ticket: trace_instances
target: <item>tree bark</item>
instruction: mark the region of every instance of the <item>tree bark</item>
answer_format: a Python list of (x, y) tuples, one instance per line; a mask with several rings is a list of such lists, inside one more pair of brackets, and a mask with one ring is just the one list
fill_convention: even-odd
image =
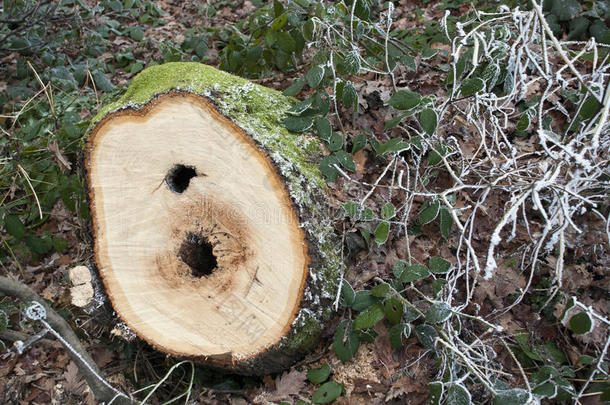
[(100, 274), (115, 310), (134, 332), (161, 351), (244, 374), (263, 375), (286, 368), (316, 346), (325, 321), (329, 318), (341, 263), (325, 196), (325, 183), (315, 162), (322, 150), (313, 136), (289, 133), (280, 122), (295, 100), (274, 91), (198, 63), (171, 63), (146, 69), (135, 78), (122, 98), (102, 110), (95, 119), (85, 152), (91, 212), (95, 231), (95, 254)]

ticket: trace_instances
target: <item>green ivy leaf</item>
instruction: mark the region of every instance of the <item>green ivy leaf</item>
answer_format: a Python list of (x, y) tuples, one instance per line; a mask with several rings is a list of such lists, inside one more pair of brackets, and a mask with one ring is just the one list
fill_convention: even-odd
[(454, 383), (449, 386), (445, 403), (447, 405), (467, 405), (471, 404), (471, 396), (469, 391), (462, 385), (458, 383)]
[(447, 273), (451, 266), (450, 262), (442, 258), (437, 256), (434, 256), (429, 259), (429, 267), (431, 272), (436, 274), (440, 274)]
[(319, 368), (311, 369), (307, 371), (307, 377), (309, 381), (315, 384), (319, 384), (327, 380), (331, 372), (331, 367), (327, 364), (325, 364)]
[(426, 322), (434, 324), (443, 322), (447, 320), (451, 316), (452, 312), (450, 306), (443, 302), (432, 304), (426, 313), (425, 318)]
[(26, 228), (19, 218), (15, 215), (7, 214), (4, 218), (4, 227), (7, 233), (17, 239), (22, 239), (26, 232)]
[(388, 298), (384, 303), (384, 308), (385, 316), (388, 321), (393, 324), (398, 324), (400, 321), (404, 311), (404, 305), (399, 299), (395, 298)]
[(355, 298), (355, 292), (349, 283), (345, 280), (342, 281), (341, 290), (341, 296), (343, 300), (344, 305), (348, 306), (352, 306), (354, 302)]
[(419, 214), (419, 222), (421, 225), (425, 225), (433, 221), (438, 215), (440, 208), (440, 201), (436, 200), (431, 203), (427, 204), (424, 208)]
[(354, 172), (356, 171), (356, 167), (350, 154), (342, 150), (340, 150), (334, 153), (341, 166), (350, 171)]
[(432, 382), (428, 384), (430, 395), (429, 399), (430, 403), (430, 405), (440, 405), (440, 402), (442, 398), (444, 390), (444, 387), (442, 382)]
[(425, 132), (429, 135), (433, 135), (436, 129), (438, 117), (435, 111), (431, 109), (426, 109), (421, 111), (419, 115), (419, 121), (421, 125)]
[(364, 311), (359, 314), (354, 321), (354, 330), (359, 330), (372, 328), (377, 322), (381, 321), (384, 317), (384, 309), (380, 303), (376, 303)]
[(357, 108), (358, 98), (357, 92), (351, 82), (346, 82), (343, 88), (342, 95), (341, 99), (343, 104), (347, 107), (355, 106), (354, 107), (355, 110)]
[(585, 312), (581, 312), (572, 316), (569, 321), (569, 329), (575, 334), (584, 334), (588, 333), (592, 330), (593, 324), (592, 320), (589, 315)]
[(393, 349), (397, 349), (403, 346), (403, 342), (402, 340), (403, 336), (408, 337), (410, 334), (410, 325), (404, 323), (400, 323), (395, 325), (390, 328), (389, 333), (389, 340)]
[(335, 164), (339, 164), (335, 156), (330, 155), (323, 158), (320, 163), (320, 167), (322, 174), (326, 177), (327, 181), (331, 182), (335, 181), (339, 173), (333, 165)]
[(453, 219), (449, 210), (447, 207), (442, 207), (440, 210), (440, 228), (441, 234), (447, 241), (449, 238), (449, 234), (453, 223)]
[(400, 281), (406, 283), (416, 281), (428, 277), (430, 273), (427, 267), (423, 265), (416, 264), (416, 265), (407, 266), (404, 270), (400, 275)]
[(362, 290), (357, 292), (356, 292), (352, 306), (351, 306), (354, 311), (362, 311), (368, 308), (377, 302), (378, 302), (376, 298), (372, 295), (371, 291), (367, 290)]
[(378, 224), (375, 230), (375, 240), (378, 245), (380, 245), (384, 244), (387, 240), (388, 239), (390, 226), (388, 222), (383, 221)]
[(420, 324), (415, 329), (415, 333), (420, 343), (424, 348), (429, 349), (433, 349), (435, 341), (438, 336), (438, 334), (435, 329), (431, 326), (426, 324)]
[(299, 79), (294, 80), (290, 86), (283, 91), (283, 94), (287, 96), (292, 97), (296, 96), (302, 89), (306, 81), (302, 78), (297, 78)]
[(317, 117), (314, 122), (317, 132), (320, 138), (327, 142), (330, 140), (332, 132), (332, 127), (330, 122), (327, 118), (323, 117)]
[(310, 108), (313, 102), (313, 98), (310, 97), (294, 105), (289, 109), (285, 112), (288, 114), (294, 116), (299, 116), (304, 113), (304, 112)]
[(305, 78), (309, 86), (313, 89), (317, 88), (321, 83), (324, 76), (324, 68), (318, 65), (314, 66), (309, 70), (305, 76)]
[(348, 320), (343, 320), (338, 326), (333, 341), (333, 349), (337, 357), (343, 362), (350, 360), (356, 354), (360, 344), (360, 340), (358, 334), (352, 331)]
[(393, 204), (391, 203), (387, 203), (382, 207), (381, 214), (382, 219), (388, 220), (394, 217), (395, 215), (395, 208)]
[(485, 82), (481, 78), (475, 77), (462, 84), (460, 91), (462, 97), (467, 97), (473, 95), (477, 93), (485, 88)]
[(107, 76), (103, 73), (97, 70), (93, 72), (92, 76), (96, 87), (101, 90), (105, 92), (111, 92), (114, 88), (114, 86)]
[(407, 90), (400, 90), (394, 93), (388, 101), (389, 105), (398, 110), (407, 110), (412, 108), (418, 105), (421, 101), (421, 96), (417, 93)]
[(309, 117), (299, 117), (289, 116), (283, 119), (283, 124), (290, 132), (300, 133), (308, 131), (313, 125), (313, 120)]
[(362, 134), (358, 134), (360, 135), (355, 136), (352, 142), (352, 149), (351, 153), (354, 154), (361, 150), (366, 146), (367, 142), (367, 140), (366, 135)]
[(524, 405), (529, 403), (531, 396), (528, 392), (522, 389), (516, 388), (505, 390), (499, 390), (497, 391), (492, 403), (494, 405)]
[(332, 381), (324, 384), (313, 394), (312, 398), (312, 402), (316, 404), (324, 404), (329, 403), (333, 401), (341, 395), (344, 386)]

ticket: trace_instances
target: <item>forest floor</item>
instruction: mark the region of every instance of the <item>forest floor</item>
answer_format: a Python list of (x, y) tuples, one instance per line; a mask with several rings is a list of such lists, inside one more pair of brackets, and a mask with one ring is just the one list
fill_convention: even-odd
[[(562, 254), (562, 292), (553, 298), (550, 294), (559, 253), (555, 250), (540, 256), (540, 263), (531, 274), (521, 269), (533, 233), (543, 231), (543, 220), (533, 219), (531, 229), (519, 224), (511, 241), (498, 245), (497, 269), (493, 277), (480, 281), (466, 310), (500, 325), (511, 347), (529, 362), (524, 370), (499, 342), (492, 346), (496, 357), (492, 363), (517, 387), (546, 364), (568, 367), (575, 373), (566, 377), (577, 392), (608, 338), (607, 325), (599, 321), (590, 334), (573, 334), (560, 321), (567, 298), (573, 296), (606, 319), (610, 318), (609, 293), (610, 254), (605, 221), (589, 212), (575, 219), (584, 232), (566, 232), (565, 250)], [(121, 391), (129, 393), (160, 381), (177, 361), (154, 350), (123, 327), (101, 290), (100, 280), (93, 279), (94, 301), (83, 308), (74, 307), (68, 270), (80, 264), (95, 267), (90, 222), (78, 205), (70, 207), (62, 196), (56, 196), (45, 215), (47, 219), (38, 227), (32, 227), (32, 242), (26, 246), (36, 254), (3, 251), (2, 272), (27, 284), (68, 320), (108, 381)], [(316, 350), (283, 374), (254, 378), (223, 374), (195, 365), (196, 381), (190, 400), (205, 404), (234, 404), (308, 401), (319, 386), (307, 380), (307, 370), (329, 364), (333, 370), (332, 380), (344, 385), (345, 393), (334, 403), (357, 404), (424, 404), (431, 398), (428, 384), (438, 378), (437, 364), (413, 333), (395, 350), (388, 337), (391, 325), (381, 322), (374, 327), (378, 338), (372, 343), (363, 343), (352, 361), (340, 362), (331, 347), (338, 323), (347, 317), (349, 310), (341, 307), (327, 327), (322, 341)], [(7, 297), (0, 297), (0, 303), (10, 316), (9, 326), (0, 336), (6, 346), (0, 354), (0, 402), (8, 404), (96, 404), (96, 400), (61, 344), (52, 338), (40, 340), (18, 355), (11, 342), (26, 339), (38, 329), (20, 314), (18, 304)], [(105, 50), (96, 59), (117, 65), (108, 75), (111, 88), (126, 86), (138, 70), (134, 65), (166, 60), (173, 51), (166, 43), (183, 44), (190, 30), (203, 26), (221, 28), (236, 24), (258, 9), (252, 2), (189, 2), (167, 0), (155, 2), (163, 24), (144, 24), (143, 41), (138, 33), (124, 28), (138, 25), (134, 19), (116, 17), (122, 27), (111, 27)], [(445, 239), (436, 223), (425, 224), (414, 234), (391, 232), (386, 243), (365, 242), (360, 224), (337, 214), (335, 228), (345, 242), (345, 278), (357, 292), (375, 284), (375, 278), (391, 279), (396, 261), (413, 259), (417, 263), (427, 263), (432, 256), (448, 258), (455, 265), (455, 253), (462, 240), (455, 230)], [(361, 101), (359, 115), (342, 108), (341, 112), (351, 143), (354, 135), (366, 130), (376, 135), (385, 133), (384, 124), (396, 115), (386, 103), (395, 88), (408, 88), (425, 96), (448, 97), (444, 70), (437, 67), (450, 63), (449, 56), (438, 55), (434, 62), (418, 58), (417, 72), (401, 67), (394, 72), (394, 81), (374, 73), (350, 77)], [(385, 174), (389, 160), (366, 147), (353, 155), (355, 169), (348, 179), (341, 175), (329, 184), (330, 207), (341, 214), (345, 203), (360, 200), (372, 190), (367, 206), (377, 213), (390, 201), (399, 206), (407, 198), (404, 192), (393, 192), (391, 187), (369, 188)], [(35, 81), (20, 52), (0, 50), (0, 90), (5, 96), (0, 124), (10, 143), (17, 137), (11, 108), (35, 95), (32, 91), (19, 94), (19, 86), (32, 88)], [(480, 252), (488, 250), (489, 240), (512, 195), (499, 192), (486, 199), (471, 234), (472, 249)], [(394, 21), (398, 29), (407, 29), (444, 16), (443, 2), (400, 1), (396, 5)], [(50, 142), (41, 149), (61, 171), (58, 180), (78, 172), (82, 163), (75, 151)], [(178, 368), (156, 392), (150, 403), (162, 403), (185, 390), (191, 371), (188, 365)], [(78, 115), (85, 123), (107, 99), (96, 78), (90, 78), (98, 84), (94, 99), (80, 87), (72, 92), (77, 102), (85, 105)], [(305, 63), (288, 73), (278, 71), (253, 82), (282, 91), (304, 74)], [(3, 212), (8, 212), (6, 204), (19, 198), (21, 178), (17, 169), (3, 181)], [(465, 125), (448, 130), (465, 141), (461, 148), (480, 149), (472, 126)], [(477, 200), (476, 192), (457, 191), (454, 207), (467, 211)], [(442, 190), (452, 183), (449, 174), (442, 171), (430, 180), (430, 189)], [(220, 66), (219, 52), (211, 35), (204, 63)], [(92, 30), (112, 15), (98, 14), (81, 24), (81, 31)], [(36, 240), (63, 241), (65, 248), (37, 249)], [(65, 42), (63, 52), (77, 55), (87, 44)], [(581, 405), (602, 403), (599, 392), (580, 398)], [(402, 164), (410, 164), (403, 159), (392, 168), (392, 178), (386, 178), (379, 184), (392, 184)], [(531, 138), (517, 138), (522, 150), (536, 150)], [(449, 10), (455, 15), (465, 14), (471, 7), (459, 4)], [(441, 41), (432, 44), (433, 49), (450, 50), (449, 44)], [(313, 93), (305, 88), (296, 97), (302, 100)], [(600, 393), (608, 384), (607, 378), (598, 381)], [(424, 197), (414, 197), (414, 205), (424, 205)], [(67, 189), (69, 193), (83, 185), (78, 181)], [(473, 398), (483, 388), (471, 385)], [(3, 230), (2, 239), (7, 247), (9, 234)], [(487, 334), (484, 329), (473, 327), (473, 333)], [(469, 288), (458, 281), (455, 288), (463, 290)], [(515, 305), (510, 304), (523, 292), (523, 298)], [(423, 18), (411, 18), (416, 8)], [(117, 61), (117, 55), (125, 55), (125, 61)], [(71, 149), (80, 139), (70, 140)], [(42, 92), (34, 104), (45, 98)], [(7, 142), (0, 145), (7, 152)]]

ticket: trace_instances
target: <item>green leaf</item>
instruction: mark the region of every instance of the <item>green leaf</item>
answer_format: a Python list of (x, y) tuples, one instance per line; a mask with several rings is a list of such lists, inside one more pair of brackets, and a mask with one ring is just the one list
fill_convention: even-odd
[(299, 79), (294, 80), (290, 86), (283, 91), (283, 94), (287, 96), (293, 97), (297, 95), (302, 89), (306, 81), (302, 78), (297, 78)]
[(368, 308), (377, 302), (378, 302), (376, 298), (372, 295), (371, 291), (367, 290), (363, 290), (356, 292), (352, 306), (351, 306), (353, 310), (358, 311), (362, 311)]
[(346, 82), (343, 88), (342, 95), (341, 99), (343, 104), (347, 107), (355, 106), (354, 107), (355, 110), (357, 108), (358, 98), (357, 92), (351, 82)]
[(425, 318), (426, 322), (434, 324), (443, 322), (447, 320), (451, 316), (452, 312), (450, 306), (443, 302), (439, 302), (434, 304), (430, 306), (426, 314)]
[(315, 384), (319, 384), (327, 380), (331, 372), (331, 367), (327, 364), (325, 364), (319, 368), (311, 369), (307, 371), (307, 377), (309, 381)]
[(327, 181), (331, 182), (335, 181), (339, 173), (333, 165), (335, 164), (339, 164), (335, 156), (330, 155), (323, 158), (320, 163), (320, 167), (322, 174), (326, 177)]
[(400, 152), (409, 149), (411, 145), (407, 142), (404, 142), (402, 138), (394, 138), (378, 146), (376, 152), (381, 155), (391, 152)]
[(288, 33), (284, 32), (277, 32), (275, 35), (278, 44), (281, 50), (289, 54), (295, 51), (296, 47), (296, 42), (292, 36)]
[(344, 305), (348, 306), (352, 306), (354, 302), (355, 298), (355, 292), (349, 283), (345, 280), (342, 281), (341, 290), (341, 296), (343, 300)]
[(370, 221), (374, 219), (376, 217), (375, 216), (373, 212), (370, 208), (366, 207), (363, 207), (360, 217), (361, 220), (364, 221)]
[(137, 26), (131, 28), (129, 34), (132, 39), (138, 42), (142, 41), (142, 40), (144, 36), (144, 32), (141, 27), (137, 27)]
[(552, 8), (551, 13), (556, 16), (559, 21), (567, 21), (580, 12), (580, 6), (578, 0), (554, 0)]
[(413, 265), (409, 266), (408, 265), (400, 275), (400, 281), (406, 283), (416, 281), (425, 278), (430, 275), (429, 271), (427, 267), (423, 265)]
[(538, 385), (533, 388), (532, 392), (537, 395), (544, 396), (542, 397), (554, 398), (557, 394), (557, 386), (554, 382), (550, 381), (546, 382)]
[(385, 317), (390, 323), (395, 324), (399, 323), (401, 319), (402, 315), (404, 311), (404, 305), (399, 299), (395, 298), (390, 298), (385, 301), (384, 306)]
[(377, 322), (381, 321), (384, 317), (384, 309), (380, 303), (376, 303), (364, 311), (359, 314), (354, 321), (354, 330), (359, 330), (372, 328)]
[(96, 70), (92, 75), (95, 85), (97, 88), (105, 92), (111, 92), (114, 88), (114, 86), (107, 76), (103, 73), (99, 71)]
[(383, 221), (378, 224), (375, 230), (375, 240), (378, 245), (380, 245), (386, 242), (388, 238), (390, 226), (388, 222)]
[(467, 97), (473, 95), (478, 92), (485, 88), (485, 82), (481, 78), (475, 77), (462, 84), (460, 91), (462, 97)]
[(366, 135), (362, 134), (358, 134), (360, 135), (355, 136), (352, 142), (352, 149), (351, 153), (354, 154), (361, 150), (366, 146), (367, 142), (367, 140)]
[(581, 355), (580, 357), (579, 355), (577, 362), (584, 365), (592, 365), (595, 360), (595, 358), (591, 356), (587, 355)]
[(1, 309), (0, 310), (0, 331), (4, 331), (8, 327), (9, 321), (8, 314)]
[(389, 105), (398, 110), (407, 110), (412, 108), (418, 105), (421, 101), (421, 96), (417, 93), (407, 90), (400, 90), (394, 93), (388, 101)]
[(338, 326), (333, 341), (333, 349), (337, 357), (343, 362), (350, 360), (356, 354), (360, 344), (360, 340), (358, 334), (352, 331), (348, 320), (343, 320)]
[(431, 150), (428, 156), (428, 166), (433, 166), (439, 164), (442, 160), (442, 156), (446, 156), (447, 150), (446, 146), (442, 144), (438, 144), (436, 147)]
[(332, 127), (330, 122), (327, 118), (323, 117), (319, 117), (314, 120), (317, 133), (318, 133), (319, 137), (325, 141), (329, 142), (332, 132)]
[(582, 106), (579, 114), (580, 118), (584, 120), (592, 118), (596, 114), (600, 107), (600, 103), (593, 97), (589, 96), (584, 102)]
[(403, 346), (403, 342), (402, 340), (403, 336), (409, 337), (408, 336), (410, 333), (410, 325), (404, 323), (400, 323), (395, 325), (390, 328), (389, 333), (389, 340), (393, 349), (397, 349)]
[(48, 253), (51, 249), (52, 245), (50, 240), (46, 239), (42, 239), (35, 236), (30, 235), (25, 237), (25, 242), (26, 246), (34, 253), (40, 254), (44, 254)]
[(343, 207), (346, 213), (350, 218), (355, 220), (359, 219), (360, 208), (360, 204), (352, 202), (348, 202), (343, 204)]
[(324, 68), (318, 65), (317, 65), (315, 66), (314, 66), (309, 70), (305, 76), (305, 78), (309, 86), (313, 89), (317, 88), (320, 84), (321, 83), (324, 76)]
[(390, 286), (388, 283), (382, 282), (371, 289), (371, 294), (376, 297), (380, 298), (384, 298), (387, 294), (389, 291)]
[(425, 225), (433, 221), (438, 215), (440, 208), (440, 201), (436, 200), (431, 203), (426, 205), (424, 209), (419, 213), (419, 222), (421, 225)]
[(299, 116), (304, 112), (310, 108), (313, 102), (313, 98), (310, 97), (294, 105), (289, 109), (286, 112), (287, 114), (295, 116)]
[(462, 385), (458, 383), (454, 383), (449, 386), (445, 403), (447, 405), (467, 405), (471, 404), (471, 396), (468, 390)]
[(393, 269), (393, 273), (396, 278), (399, 279), (401, 278), (403, 272), (407, 269), (408, 265), (405, 261), (401, 260), (399, 260), (394, 263)]
[(569, 321), (569, 329), (575, 334), (585, 334), (592, 331), (593, 326), (593, 322), (589, 315), (585, 312), (581, 312), (577, 314), (572, 316)]
[(429, 399), (430, 403), (430, 405), (440, 405), (440, 401), (441, 401), (444, 389), (443, 383), (441, 382), (432, 382), (428, 384), (430, 395)]
[(316, 25), (312, 19), (309, 19), (308, 21), (303, 24), (302, 30), (303, 36), (306, 40), (311, 42), (313, 39), (315, 31)]
[(359, 55), (357, 51), (349, 51), (346, 55), (343, 61), (343, 65), (345, 74), (350, 75), (355, 75), (359, 73), (360, 69), (360, 59)]
[(419, 121), (421, 125), (425, 132), (429, 135), (433, 135), (436, 129), (438, 117), (435, 111), (431, 109), (426, 109), (421, 111), (419, 115)]
[(453, 219), (450, 212), (448, 208), (442, 207), (440, 210), (440, 228), (441, 234), (447, 241), (449, 238), (449, 234), (453, 223)]
[(434, 256), (429, 259), (429, 267), (431, 272), (436, 274), (440, 274), (447, 273), (451, 266), (450, 262), (442, 258), (437, 256)]
[(497, 391), (492, 403), (494, 405), (524, 405), (529, 403), (530, 398), (530, 394), (526, 391), (522, 389), (518, 388), (512, 388), (514, 389), (502, 390)]
[(527, 112), (523, 112), (516, 126), (516, 131), (525, 131), (529, 128), (530, 122), (530, 118), (528, 113)]
[(309, 117), (299, 117), (289, 116), (283, 119), (283, 124), (290, 132), (300, 133), (308, 131), (313, 125), (313, 120)]
[(341, 395), (344, 386), (332, 381), (324, 384), (313, 394), (312, 398), (312, 402), (316, 404), (324, 404), (329, 403), (333, 401)]
[(7, 233), (17, 239), (22, 239), (26, 232), (26, 228), (19, 218), (15, 215), (7, 214), (4, 218), (4, 227)]
[(338, 150), (340, 151), (335, 152), (335, 155), (341, 166), (342, 166), (347, 170), (354, 172), (356, 171), (356, 167), (350, 154), (342, 150)]
[(393, 204), (391, 203), (387, 203), (382, 207), (381, 214), (382, 219), (388, 220), (394, 217), (395, 215), (395, 208)]
[(585, 36), (589, 27), (589, 21), (585, 16), (581, 16), (571, 20), (569, 24), (569, 33), (567, 39), (568, 41), (575, 40), (579, 40)]
[(486, 84), (486, 88), (489, 92), (495, 87), (499, 78), (500, 72), (500, 66), (494, 61), (489, 63), (481, 73), (481, 78)]
[(431, 326), (426, 324), (420, 324), (415, 329), (415, 333), (420, 343), (424, 348), (429, 349), (433, 349), (434, 347), (435, 339), (439, 336), (435, 329)]
[(343, 137), (339, 134), (337, 133), (333, 133), (328, 142), (328, 146), (331, 151), (336, 151), (342, 148), (344, 141)]

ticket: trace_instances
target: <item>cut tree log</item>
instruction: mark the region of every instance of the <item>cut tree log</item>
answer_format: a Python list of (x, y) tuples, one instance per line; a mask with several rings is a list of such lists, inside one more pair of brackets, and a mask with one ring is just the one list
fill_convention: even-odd
[(295, 100), (278, 92), (198, 63), (172, 63), (148, 68), (135, 77), (123, 97), (106, 107), (95, 117), (86, 150), (86, 168), (95, 237), (95, 255), (100, 275), (115, 310), (134, 332), (161, 351), (244, 374), (262, 375), (285, 369), (316, 346), (325, 322), (332, 313), (331, 303), (337, 289), (341, 262), (325, 195), (325, 183), (316, 163), (322, 151), (314, 136), (289, 133), (280, 123)]

